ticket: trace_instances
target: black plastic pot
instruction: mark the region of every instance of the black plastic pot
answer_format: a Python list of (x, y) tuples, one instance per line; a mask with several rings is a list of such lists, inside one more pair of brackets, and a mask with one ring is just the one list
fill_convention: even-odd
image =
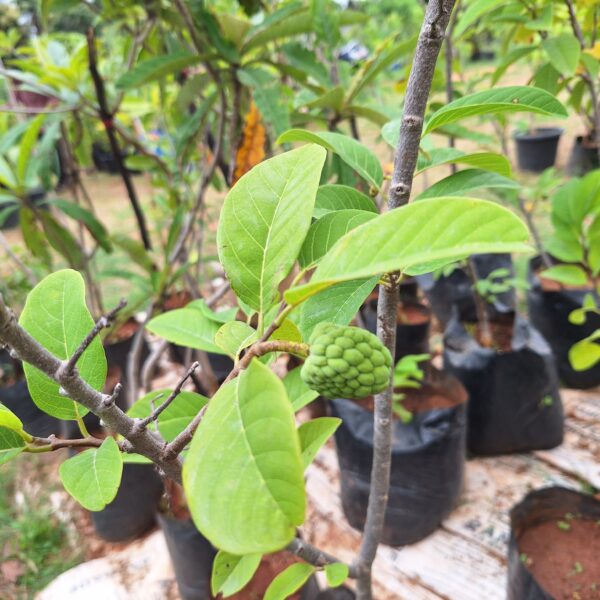
[[(442, 408), (415, 413), (409, 424), (394, 419), (391, 482), (382, 540), (388, 545), (397, 546), (415, 543), (432, 533), (455, 506), (461, 490), (464, 470), (466, 429), (466, 392), (457, 380), (447, 374), (433, 371), (422, 388), (423, 393), (443, 394), (456, 400), (457, 404), (449, 408)], [(343, 420), (335, 435), (340, 471), (342, 507), (350, 525), (362, 531), (365, 522), (370, 486), (370, 479), (373, 456), (373, 413), (349, 400), (337, 399), (330, 402), (332, 413)]]
[(47, 437), (52, 434), (59, 434), (61, 427), (61, 421), (47, 414), (37, 407), (30, 396), (26, 382), (22, 377), (22, 370), (19, 361), (13, 360), (6, 351), (0, 351), (0, 374), (9, 373), (12, 379), (17, 379), (14, 383), (7, 385), (0, 384), (0, 402), (19, 417), (23, 423), (25, 431), (36, 437)]
[(444, 366), (462, 382), (469, 394), (467, 448), (471, 453), (479, 455), (495, 455), (553, 448), (562, 443), (564, 419), (555, 364), (551, 349), (540, 333), (526, 320), (517, 316), (514, 322), (511, 351), (505, 352), (483, 347), (467, 332), (463, 324), (456, 320), (450, 322), (444, 336)]
[(531, 262), (530, 275), (530, 288), (528, 292), (528, 308), (531, 321), (539, 329), (550, 345), (555, 356), (559, 375), (562, 383), (568, 387), (583, 389), (591, 388), (600, 384), (600, 363), (584, 371), (577, 371), (572, 368), (569, 359), (569, 350), (578, 341), (588, 336), (600, 327), (600, 315), (588, 313), (585, 323), (581, 325), (575, 325), (569, 322), (569, 314), (574, 310), (581, 307), (586, 294), (592, 293), (591, 289), (545, 291), (535, 270), (541, 265), (539, 259), (535, 259)]
[[(471, 282), (466, 272), (461, 269), (456, 269), (448, 276), (442, 276), (435, 278), (432, 273), (416, 277), (426, 297), (435, 316), (444, 328), (449, 321), (455, 309), (462, 320), (473, 321), (476, 317), (475, 305)], [(514, 273), (512, 259), (509, 254), (480, 254), (472, 257), (475, 272), (479, 279), (484, 279), (493, 271), (500, 268), (505, 268)], [(515, 291), (511, 289), (498, 295), (493, 307), (495, 312), (501, 314), (513, 311), (516, 306)]]
[[(550, 521), (556, 522), (564, 519), (566, 514), (578, 515), (588, 520), (598, 522), (600, 518), (600, 502), (592, 496), (561, 487), (550, 487), (531, 492), (518, 504), (513, 507), (510, 514), (510, 521), (511, 527), (508, 551), (508, 581), (507, 600), (556, 600), (553, 596), (545, 591), (521, 559), (521, 553), (519, 549), (519, 539), (528, 528)], [(550, 547), (547, 552), (552, 552), (554, 548)]]
[(590, 135), (584, 136), (577, 136), (573, 145), (571, 152), (567, 169), (569, 174), (573, 176), (581, 176), (592, 170), (596, 169), (600, 167), (600, 162), (598, 154), (598, 150)]
[(94, 142), (92, 146), (92, 159), (95, 166), (98, 171), (105, 172), (112, 174), (115, 174), (119, 173), (119, 166), (113, 155), (112, 151), (102, 144), (98, 142)]
[(516, 143), (518, 163), (520, 169), (526, 171), (541, 172), (554, 165), (556, 158), (558, 144), (564, 129), (552, 127), (534, 129), (526, 133), (515, 133), (514, 138)]
[(212, 566), (216, 551), (211, 544), (197, 529), (191, 519), (177, 519), (158, 513), (158, 521), (164, 534), (175, 573), (180, 596), (182, 600), (205, 600), (210, 598), (210, 582)]
[[(423, 354), (429, 352), (429, 334), (431, 322), (431, 312), (429, 308), (417, 302), (404, 302), (402, 306), (399, 306), (400, 311), (404, 306), (405, 309), (418, 312), (422, 317), (423, 321), (415, 323), (397, 321), (396, 336), (395, 356), (397, 361), (404, 356), (411, 354)], [(377, 324), (377, 297), (368, 300), (361, 308), (361, 314), (367, 329), (376, 334)]]
[[(7, 211), (6, 217), (0, 223), (0, 230), (12, 229), (18, 226), (20, 221), (19, 216), (19, 209), (22, 205), (17, 201), (11, 201), (0, 204), (0, 212)], [(46, 200), (46, 192), (41, 188), (37, 188), (28, 193), (27, 198), (32, 204), (38, 207)], [(13, 209), (10, 212), (9, 209)]]
[(350, 589), (344, 586), (340, 587), (334, 588), (323, 591), (318, 594), (316, 600), (354, 600), (356, 597), (355, 593)]
[(97, 512), (91, 512), (91, 518), (98, 536), (109, 542), (120, 542), (135, 539), (154, 527), (156, 523), (156, 514), (159, 501), (163, 492), (163, 483), (152, 464), (138, 464), (124, 463), (121, 484), (114, 500), (102, 510)]

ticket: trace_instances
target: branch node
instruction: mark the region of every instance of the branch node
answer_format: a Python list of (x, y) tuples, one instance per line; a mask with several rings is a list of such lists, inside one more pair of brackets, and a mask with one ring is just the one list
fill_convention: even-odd
[(18, 360), (19, 359), (19, 355), (17, 351), (15, 349), (11, 348), (10, 347), (9, 354), (12, 359)]
[(64, 387), (60, 386), (58, 391), (59, 395), (65, 397), (69, 397), (69, 393), (66, 391)]
[(416, 115), (409, 115), (411, 114), (403, 116), (403, 125), (407, 128), (412, 129), (421, 128), (423, 124), (423, 117)]
[(122, 390), (122, 383), (117, 383), (114, 388), (112, 394), (109, 395), (105, 395), (102, 402), (102, 406), (105, 408), (109, 408), (114, 405)]

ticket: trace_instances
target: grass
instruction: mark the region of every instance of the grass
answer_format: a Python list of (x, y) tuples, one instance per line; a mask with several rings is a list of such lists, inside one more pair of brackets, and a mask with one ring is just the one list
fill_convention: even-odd
[(45, 457), (28, 456), (0, 466), (0, 578), (0, 597), (4, 600), (28, 600), (61, 573), (82, 561), (81, 550), (70, 539), (68, 525), (59, 518), (58, 510), (52, 501), (52, 493), (58, 489), (59, 484), (49, 471)]

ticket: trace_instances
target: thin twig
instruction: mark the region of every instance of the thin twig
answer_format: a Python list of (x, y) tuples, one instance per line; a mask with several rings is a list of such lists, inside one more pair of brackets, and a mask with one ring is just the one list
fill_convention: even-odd
[(100, 447), (105, 440), (91, 436), (77, 439), (63, 439), (57, 438), (54, 434), (46, 438), (34, 437), (31, 443), (31, 446), (26, 447), (25, 452), (34, 453), (50, 451), (54, 451), (65, 448), (86, 448)]
[[(303, 559), (304, 561), (317, 567), (323, 567), (329, 564), (340, 563), (345, 564), (335, 557), (319, 549), (305, 541), (298, 538), (295, 538), (285, 549)], [(357, 575), (356, 570), (352, 565), (346, 565), (348, 568), (350, 578), (356, 578)]]
[(73, 354), (64, 365), (62, 368), (63, 374), (67, 375), (72, 374), (78, 361), (87, 348), (88, 348), (96, 337), (97, 337), (101, 330), (108, 327), (119, 311), (123, 309), (127, 303), (125, 299), (121, 299), (117, 306), (105, 315), (99, 318), (92, 329), (84, 339)]
[[(408, 82), (400, 131), (387, 207), (391, 210), (407, 203), (410, 198), (418, 154), (425, 113), (437, 60), (454, 5), (456, 0), (429, 0), (419, 38)], [(371, 571), (383, 530), (389, 490), (391, 461), (393, 414), (392, 409), (393, 388), (391, 384), (384, 392), (375, 396), (373, 454), (369, 499), (363, 536), (355, 565), (357, 569), (357, 600), (372, 600)], [(380, 285), (377, 316), (378, 320), (378, 335), (394, 357), (395, 351), (396, 317), (398, 299), (396, 277), (392, 276), (390, 285)]]
[(150, 250), (152, 247), (143, 212), (140, 205), (130, 172), (125, 165), (123, 156), (114, 130), (114, 112), (109, 107), (104, 82), (98, 70), (96, 45), (94, 29), (89, 27), (87, 36), (89, 67), (96, 93), (98, 103), (99, 115), (101, 119), (111, 147), (112, 152), (128, 194), (129, 199), (132, 206), (143, 243), (146, 250)]
[(145, 428), (151, 423), (157, 420), (158, 418), (169, 406), (177, 397), (181, 393), (183, 385), (192, 375), (199, 366), (199, 362), (194, 362), (189, 368), (186, 373), (182, 376), (173, 390), (164, 402), (154, 409), (150, 415), (144, 419), (140, 421), (140, 426)]
[(140, 365), (145, 339), (145, 332), (146, 326), (153, 314), (155, 305), (154, 301), (147, 310), (143, 321), (140, 325), (134, 336), (131, 348), (127, 358), (126, 370), (127, 392), (127, 400), (128, 406), (132, 406), (137, 399), (139, 388), (140, 378)]

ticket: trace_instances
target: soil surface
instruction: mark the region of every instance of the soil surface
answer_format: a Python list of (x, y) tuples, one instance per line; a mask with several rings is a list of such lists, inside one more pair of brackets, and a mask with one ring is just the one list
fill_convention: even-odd
[[(415, 414), (432, 410), (450, 408), (458, 405), (466, 401), (466, 394), (458, 382), (452, 378), (439, 375), (434, 373), (433, 377), (434, 381), (424, 383), (419, 389), (405, 388), (396, 388), (394, 393), (401, 393), (405, 395), (401, 402), (403, 407), (408, 411)], [(367, 410), (374, 412), (374, 397), (371, 396), (357, 401), (358, 404)]]
[(163, 308), (165, 311), (182, 308), (186, 306), (192, 299), (191, 294), (187, 291), (184, 290), (182, 291), (175, 292), (166, 298), (163, 303)]
[[(274, 554), (267, 555), (263, 558), (259, 567), (251, 581), (239, 592), (228, 598), (231, 600), (262, 600), (268, 587), (274, 578), (287, 567), (297, 562), (301, 562), (296, 556), (286, 551), (282, 551)], [(289, 596), (289, 600), (300, 600), (301, 591)]]
[[(498, 352), (505, 353), (512, 352), (513, 323), (511, 318), (510, 322), (498, 322), (494, 321), (490, 322), (490, 327), (492, 338), (492, 343), (490, 347)], [(482, 340), (482, 331), (480, 323), (464, 323), (465, 327), (468, 333), (476, 339), (481, 346), (486, 346)]]
[(557, 600), (600, 600), (600, 522), (575, 518), (568, 513), (563, 520), (546, 522), (529, 528), (519, 537), (518, 544), (521, 558), (541, 586)]

